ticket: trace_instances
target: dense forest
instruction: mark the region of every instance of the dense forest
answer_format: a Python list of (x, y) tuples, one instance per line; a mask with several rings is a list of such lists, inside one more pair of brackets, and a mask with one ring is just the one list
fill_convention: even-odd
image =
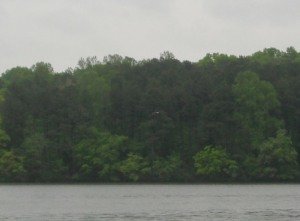
[(284, 51), (270, 48), (257, 52), (250, 56), (235, 56), (223, 54), (208, 54), (197, 62), (179, 61), (169, 52), (163, 52), (159, 58), (137, 61), (132, 58), (110, 55), (99, 61), (95, 56), (79, 60), (77, 67), (55, 74), (50, 64), (41, 62), (34, 65), (30, 68), (16, 67), (6, 71), (0, 78), (1, 125), (0, 136), (0, 181), (5, 182), (186, 182), (231, 181), (245, 182), (252, 181), (299, 181), (300, 145), (300, 53), (291, 47)]

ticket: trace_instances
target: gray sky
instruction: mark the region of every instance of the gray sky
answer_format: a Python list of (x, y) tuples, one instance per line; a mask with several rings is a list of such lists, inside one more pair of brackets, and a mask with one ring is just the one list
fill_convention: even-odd
[(30, 66), (39, 61), (50, 62), (56, 71), (61, 71), (69, 67), (75, 67), (80, 57), (95, 56), (102, 60), (103, 56), (116, 53), (125, 56), (129, 56), (139, 60), (145, 58), (158, 57), (160, 53), (166, 50), (173, 52), (178, 59), (196, 61), (203, 57), (207, 53), (216, 52), (240, 55), (247, 55), (267, 47), (275, 47), (283, 50), (290, 46), (300, 49), (300, 0), (294, 0), (157, 0), (0, 0), (0, 73), (15, 66)]

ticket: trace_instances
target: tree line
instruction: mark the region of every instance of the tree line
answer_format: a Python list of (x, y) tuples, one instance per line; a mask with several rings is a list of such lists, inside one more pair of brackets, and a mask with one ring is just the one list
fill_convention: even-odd
[(273, 48), (264, 49), (249, 56), (235, 56), (223, 54), (208, 54), (198, 62), (178, 61), (171, 52), (163, 52), (160, 57), (141, 61), (118, 55), (110, 55), (99, 61), (95, 56), (80, 60), (76, 68), (70, 68), (61, 73), (55, 73), (49, 63), (38, 62), (30, 68), (24, 67), (15, 67), (3, 73), (0, 79), (0, 181), (5, 182), (190, 182), (213, 181), (299, 181), (300, 123), (300, 53), (291, 47), (284, 51)]

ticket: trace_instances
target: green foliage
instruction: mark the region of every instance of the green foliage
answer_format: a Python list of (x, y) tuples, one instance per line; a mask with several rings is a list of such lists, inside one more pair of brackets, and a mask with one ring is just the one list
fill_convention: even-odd
[(165, 158), (160, 158), (156, 159), (153, 163), (153, 169), (154, 173), (157, 177), (159, 181), (177, 181), (182, 179), (182, 177), (179, 177), (182, 175), (181, 170), (182, 163), (178, 154), (171, 154), (171, 155)]
[(2, 125), (2, 120), (0, 116), (0, 149), (4, 149), (7, 145), (8, 142), (9, 144), (10, 138), (7, 134), (2, 128), (3, 128)]
[(213, 179), (232, 178), (236, 177), (237, 175), (238, 169), (238, 165), (236, 161), (232, 160), (223, 148), (220, 147), (216, 147), (208, 146), (201, 151), (197, 153), (194, 157), (196, 172), (198, 175), (208, 177)]
[(45, 163), (43, 159), (44, 152), (47, 147), (47, 142), (44, 137), (43, 134), (39, 133), (34, 133), (36, 134), (29, 135), (26, 137), (22, 145), (22, 149), (24, 152), (25, 159), (24, 166), (28, 172), (29, 171), (30, 171), (30, 175), (29, 179), (35, 181), (41, 179), (42, 176), (44, 171), (43, 167), (45, 166), (44, 163)]
[(123, 161), (120, 166), (120, 171), (131, 181), (138, 181), (144, 177), (146, 177), (149, 175), (150, 171), (150, 167), (148, 162), (143, 157), (136, 154), (130, 153), (129, 153), (126, 160)]
[[(137, 61), (132, 58), (118, 55), (108, 55), (101, 61), (94, 57), (79, 60), (77, 67), (56, 74), (50, 64), (41, 62), (34, 65), (30, 68), (16, 67), (5, 72), (0, 79), (0, 136), (1, 180), (6, 181), (55, 182), (90, 181), (156, 181), (241, 180), (295, 180), (299, 171), (300, 154), (300, 54), (295, 48), (291, 47), (285, 51), (269, 48), (249, 56), (235, 56), (216, 53), (207, 55), (197, 63), (177, 60), (171, 52), (163, 52), (159, 58)], [(287, 129), (285, 135), (281, 129)]]
[(247, 156), (243, 164), (246, 173), (246, 177), (251, 179), (264, 180), (293, 180), (299, 175), (297, 157), (297, 153), (292, 143), (291, 138), (287, 135), (285, 130), (279, 129), (275, 137), (271, 137), (262, 142), (257, 149), (257, 153)]
[(163, 157), (167, 156), (170, 152), (172, 147), (170, 145), (172, 144), (174, 125), (171, 118), (167, 116), (165, 112), (159, 111), (155, 111), (150, 114), (150, 119), (142, 123), (139, 128), (140, 137), (146, 145), (148, 154), (152, 160), (156, 157)]
[(14, 182), (23, 181), (25, 176), (25, 170), (23, 164), (23, 162), (24, 158), (16, 155), (14, 152), (10, 151), (2, 151), (4, 150), (0, 151), (0, 181), (10, 182)]
[(252, 57), (250, 58), (262, 64), (266, 64), (271, 63), (278, 60), (283, 57), (284, 53), (281, 51), (275, 48), (268, 48), (261, 51), (254, 53)]
[(67, 168), (62, 159), (59, 158), (59, 155), (48, 140), (46, 139), (44, 134), (40, 132), (34, 132), (27, 135), (21, 147), (21, 151), (24, 157), (24, 168), (30, 173), (27, 173), (26, 179), (30, 181), (58, 181), (66, 177), (67, 172)]
[(88, 137), (79, 142), (75, 147), (76, 162), (79, 169), (77, 176), (77, 180), (81, 178), (94, 181), (110, 181), (108, 180), (117, 181), (118, 179), (118, 173), (123, 154), (127, 151), (127, 147), (126, 143), (127, 139), (125, 136), (110, 135), (112, 134), (105, 132), (101, 132), (95, 129), (96, 128), (91, 128), (89, 132)]
[(164, 52), (160, 54), (160, 60), (174, 60), (175, 58), (175, 56), (173, 55), (174, 54), (168, 51), (164, 51)]
[(235, 84), (233, 86), (233, 93), (235, 97), (236, 107), (235, 111), (234, 116), (239, 125), (241, 130), (239, 139), (244, 139), (246, 142), (249, 138), (249, 142), (253, 147), (259, 144), (266, 138), (273, 135), (279, 128), (281, 124), (280, 120), (275, 117), (271, 114), (275, 109), (279, 107), (279, 103), (276, 92), (274, 88), (271, 83), (261, 80), (257, 74), (252, 72), (243, 72), (238, 74), (235, 80)]
[(100, 60), (99, 62), (96, 56), (92, 56), (94, 57), (87, 57), (86, 59), (82, 58), (78, 61), (78, 65), (80, 69), (87, 69), (91, 68), (95, 65), (96, 65), (100, 64)]
[(260, 172), (259, 176), (264, 179), (286, 180), (290, 180), (295, 178), (298, 174), (297, 153), (293, 145), (290, 137), (285, 134), (287, 133), (283, 130), (278, 130), (276, 137), (272, 137), (267, 140), (261, 145), (259, 149), (259, 153), (257, 159), (260, 167)]
[(229, 56), (225, 54), (214, 53), (212, 54), (206, 54), (206, 56), (198, 62), (198, 65), (204, 67), (212, 67), (213, 65), (217, 65), (219, 67), (226, 65), (226, 63), (229, 63), (233, 61), (237, 60), (237, 57), (232, 55)]

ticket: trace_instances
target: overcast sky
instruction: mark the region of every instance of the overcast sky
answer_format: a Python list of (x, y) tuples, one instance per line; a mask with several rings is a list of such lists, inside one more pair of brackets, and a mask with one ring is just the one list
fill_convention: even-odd
[(240, 55), (247, 55), (267, 47), (275, 47), (283, 50), (292, 45), (300, 51), (300, 0), (294, 0), (141, 0), (0, 0), (0, 73), (15, 66), (30, 66), (39, 61), (50, 62), (56, 71), (62, 71), (69, 67), (75, 67), (80, 57), (95, 56), (102, 60), (103, 56), (116, 53), (125, 56), (129, 56), (139, 60), (145, 58), (159, 57), (160, 53), (166, 50), (173, 52), (178, 59), (196, 61), (203, 57), (207, 53), (216, 52)]

